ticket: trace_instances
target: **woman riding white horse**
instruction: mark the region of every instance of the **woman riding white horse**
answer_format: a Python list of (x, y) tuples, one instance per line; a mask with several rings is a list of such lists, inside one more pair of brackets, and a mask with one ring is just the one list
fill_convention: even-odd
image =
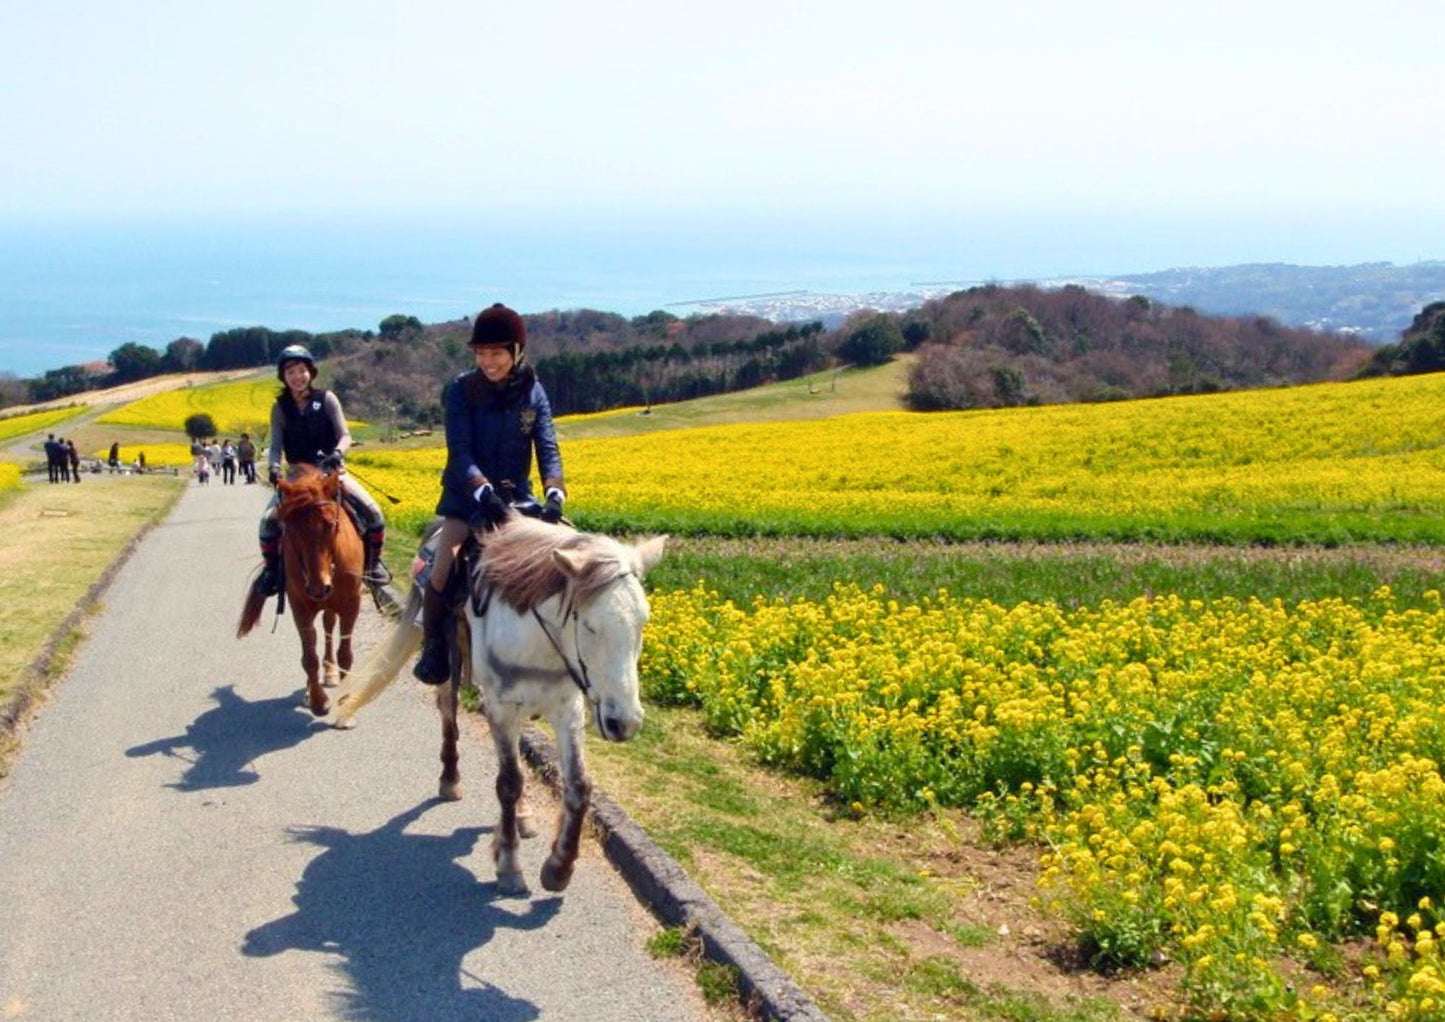
[[(459, 798), (457, 692), (468, 673), (478, 689), (498, 756), (497, 792), (502, 812), (492, 846), (499, 884), (507, 892), (526, 892), (517, 858), (523, 778), (518, 750), (522, 729), (533, 717), (547, 717), (556, 735), (563, 786), (562, 813), (552, 851), (541, 871), (543, 887), (560, 892), (570, 881), (592, 786), (583, 761), (583, 733), (590, 717), (603, 739), (624, 742), (635, 735), (644, 717), (639, 695), (638, 665), (649, 608), (641, 579), (663, 554), (666, 538), (659, 537), (634, 545), (514, 515), (503, 526), (482, 536), (483, 556), (471, 599), (464, 602), (469, 656), (437, 691), (443, 722), (441, 798)], [(336, 727), (350, 727), (356, 713), (395, 679), (420, 638), (413, 622), (423, 597), (415, 587), (394, 633), (346, 682), (336, 700)]]

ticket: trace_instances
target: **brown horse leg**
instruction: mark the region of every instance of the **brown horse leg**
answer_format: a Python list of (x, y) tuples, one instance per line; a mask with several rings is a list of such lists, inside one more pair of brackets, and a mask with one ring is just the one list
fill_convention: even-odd
[(558, 728), (559, 758), (564, 787), (561, 815), (551, 852), (542, 867), (540, 877), (543, 888), (553, 892), (563, 892), (570, 882), (579, 852), (581, 832), (590, 800), (592, 784), (582, 757), (582, 735), (579, 721), (574, 720), (571, 726)]
[(337, 652), (337, 659), (340, 680), (344, 681), (352, 667), (354, 658), (352, 640), (355, 624), (359, 610), (359, 599), (355, 608), (347, 607), (340, 612), (339, 623), (340, 627), (339, 646)]
[(324, 639), (324, 649), (322, 661), (323, 671), (323, 683), (325, 687), (336, 687), (339, 683), (339, 675), (336, 654), (333, 645), (333, 638), (337, 617), (336, 612), (328, 606), (322, 612), (322, 632)]
[(521, 871), (518, 856), (518, 841), (516, 805), (522, 791), (523, 779), (516, 737), (504, 733), (493, 720), (492, 731), (498, 762), (496, 791), (500, 807), (500, 819), (493, 838), (492, 849), (499, 889), (508, 894), (526, 894), (529, 890)]
[(459, 767), (458, 686), (454, 676), (450, 681), (438, 687), (437, 696), (437, 705), (442, 718), (442, 747), (440, 756), (443, 766), (439, 784), (439, 798), (448, 801), (455, 801), (461, 798)]
[(314, 716), (323, 716), (329, 711), (329, 700), (320, 681), (320, 662), (316, 650), (316, 629), (313, 621), (301, 622), (298, 612), (297, 625), (303, 648), (302, 665), (307, 677), (308, 704)]

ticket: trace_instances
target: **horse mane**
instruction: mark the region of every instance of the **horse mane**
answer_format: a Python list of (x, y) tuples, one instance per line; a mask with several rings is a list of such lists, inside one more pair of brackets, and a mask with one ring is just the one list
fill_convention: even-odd
[[(483, 555), (480, 571), (481, 582), (494, 587), (497, 595), (515, 610), (526, 611), (573, 585), (575, 599), (582, 604), (629, 570), (617, 541), (601, 535), (577, 531), (520, 516), (515, 516), (500, 528), (482, 538)], [(569, 575), (553, 558), (554, 551), (579, 552), (586, 556), (579, 576)]]
[(277, 517), (283, 520), (300, 511), (330, 499), (325, 490), (326, 476), (313, 466), (304, 463), (297, 466), (285, 488), (280, 491), (281, 498), (277, 511)]

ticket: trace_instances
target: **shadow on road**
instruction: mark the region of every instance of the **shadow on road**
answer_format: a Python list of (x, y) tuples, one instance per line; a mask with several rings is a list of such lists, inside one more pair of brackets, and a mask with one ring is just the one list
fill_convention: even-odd
[(341, 955), (339, 967), (351, 988), (334, 992), (338, 1016), (368, 1022), (429, 1022), (440, 1019), (528, 1022), (541, 1016), (537, 1006), (463, 972), (464, 957), (487, 944), (498, 929), (536, 929), (548, 923), (561, 907), (560, 898), (525, 902), (521, 912), (504, 910), (495, 883), (482, 883), (458, 861), (471, 854), (485, 828), (463, 828), (447, 836), (405, 834), (405, 828), (441, 801), (434, 799), (395, 817), (374, 831), (357, 835), (329, 827), (293, 828), (293, 838), (326, 849), (307, 866), (294, 895), (295, 912), (247, 932), (242, 949), (247, 956), (268, 957), (290, 949)]
[(249, 703), (236, 695), (233, 686), (218, 687), (213, 695), (218, 705), (202, 714), (181, 734), (126, 749), (126, 756), (135, 758), (158, 754), (178, 757), (191, 763), (180, 780), (168, 786), (189, 791), (249, 785), (260, 779), (253, 762), (266, 754), (292, 748), (325, 727), (307, 713), (297, 713), (301, 705), (296, 694)]

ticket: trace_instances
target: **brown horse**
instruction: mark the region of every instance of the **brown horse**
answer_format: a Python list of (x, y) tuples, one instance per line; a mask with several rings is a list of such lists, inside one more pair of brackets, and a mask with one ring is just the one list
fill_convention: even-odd
[[(360, 610), (362, 592), (363, 548), (361, 537), (342, 504), (340, 477), (300, 464), (289, 480), (279, 481), (280, 502), (276, 513), (283, 527), (281, 546), (286, 595), (301, 640), (309, 706), (315, 716), (323, 716), (330, 710), (319, 669), (324, 665), (324, 685), (334, 686), (344, 679), (353, 662), (352, 632)], [(237, 630), (238, 639), (249, 633), (259, 619), (266, 600), (252, 591), (248, 595)], [(322, 612), (325, 657), (319, 661), (316, 651), (316, 613)], [(333, 633), (340, 622), (339, 643), (333, 648)]]

